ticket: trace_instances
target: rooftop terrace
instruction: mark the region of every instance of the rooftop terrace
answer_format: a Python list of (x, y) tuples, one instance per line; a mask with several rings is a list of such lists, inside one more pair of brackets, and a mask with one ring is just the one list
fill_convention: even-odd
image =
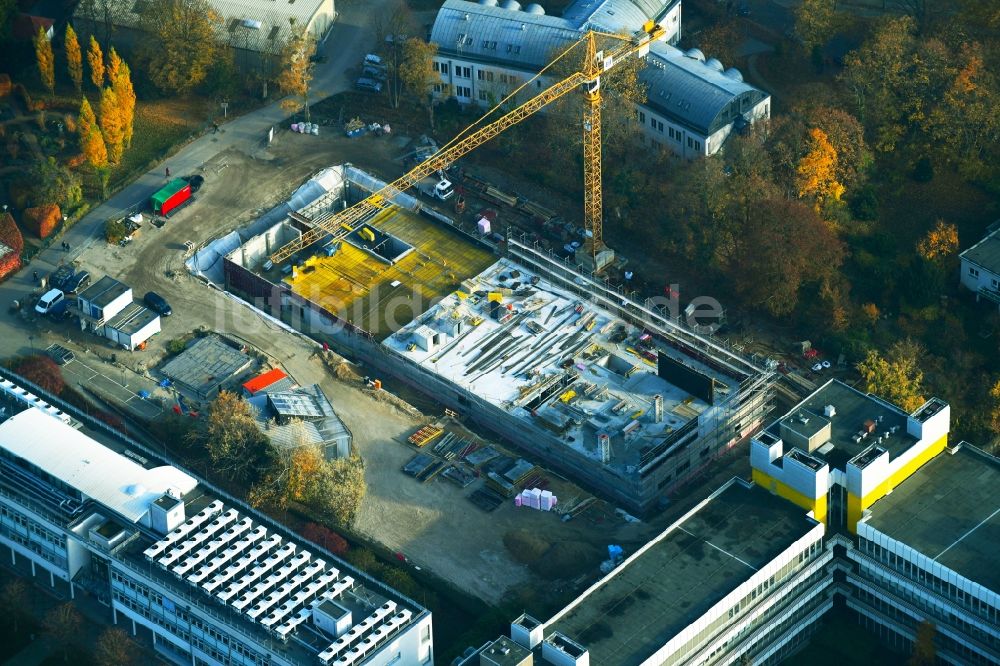
[[(673, 433), (709, 409), (712, 402), (736, 389), (738, 382), (675, 350), (658, 344), (655, 339), (604, 310), (583, 302), (508, 259), (501, 259), (419, 318), (383, 342), (404, 356), (511, 413), (553, 432), (580, 453), (600, 461), (605, 449), (610, 464), (622, 467), (638, 465), (645, 449)], [(599, 435), (607, 435), (607, 448), (599, 444)]]
[(582, 644), (589, 650), (591, 663), (606, 666), (640, 664), (776, 556), (808, 533), (816, 524), (802, 510), (756, 486), (748, 487), (735, 480), (690, 517), (667, 530), (636, 558), (618, 568), (567, 612), (546, 625), (546, 635), (557, 631)]
[(996, 591), (1000, 590), (1000, 554), (996, 545), (1000, 542), (1000, 498), (996, 495), (1000, 484), (1000, 460), (963, 443), (954, 453), (947, 451), (928, 462), (891, 493), (870, 507), (869, 526), (907, 545), (965, 577)]
[[(891, 459), (902, 453), (915, 443), (916, 439), (907, 433), (907, 415), (901, 410), (885, 402), (856, 390), (837, 380), (831, 380), (812, 394), (802, 403), (769, 426), (768, 432), (826, 462), (833, 468), (844, 470), (847, 462), (870, 447), (881, 436), (880, 446), (888, 451)], [(810, 451), (804, 442), (810, 441), (817, 447)], [(834, 407), (832, 415), (827, 416), (830, 406)]]

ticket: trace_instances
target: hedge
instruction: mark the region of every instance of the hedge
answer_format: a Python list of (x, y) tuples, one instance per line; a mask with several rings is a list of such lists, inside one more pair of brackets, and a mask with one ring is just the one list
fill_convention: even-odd
[(40, 239), (44, 239), (49, 236), (61, 220), (62, 215), (58, 206), (53, 204), (43, 206), (34, 208), (29, 208), (25, 210), (23, 221), (25, 228), (36, 234)]

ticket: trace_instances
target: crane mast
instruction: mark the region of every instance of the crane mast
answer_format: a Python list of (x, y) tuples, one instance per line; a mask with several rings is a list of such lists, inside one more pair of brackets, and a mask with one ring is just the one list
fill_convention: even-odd
[[(603, 249), (602, 230), (600, 75), (626, 57), (648, 52), (650, 42), (664, 35), (663, 27), (649, 21), (640, 33), (630, 38), (612, 34), (590, 31), (581, 39), (587, 49), (583, 70), (571, 74), (494, 121), (451, 143), (405, 174), (352, 206), (337, 212), (329, 212), (312, 219), (296, 213), (292, 218), (309, 227), (300, 237), (291, 241), (274, 252), (270, 258), (274, 265), (282, 263), (300, 250), (328, 237), (332, 243), (343, 239), (355, 230), (365, 218), (387, 206), (392, 199), (427, 176), (445, 168), (461, 157), (575, 89), (582, 88), (586, 103), (584, 115), (584, 173), (585, 187), (584, 220), (588, 238), (587, 247), (596, 263), (598, 253)], [(602, 36), (623, 40), (624, 44), (608, 54), (596, 51), (596, 36)]]

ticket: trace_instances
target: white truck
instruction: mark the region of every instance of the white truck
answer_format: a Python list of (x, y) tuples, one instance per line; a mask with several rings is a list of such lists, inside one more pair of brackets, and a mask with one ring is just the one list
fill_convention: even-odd
[(429, 175), (417, 183), (417, 188), (419, 192), (431, 198), (443, 201), (450, 199), (455, 193), (452, 183), (444, 175), (440, 173), (436, 175)]

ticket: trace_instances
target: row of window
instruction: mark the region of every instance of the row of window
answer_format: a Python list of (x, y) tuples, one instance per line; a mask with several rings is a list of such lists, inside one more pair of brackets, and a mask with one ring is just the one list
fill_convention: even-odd
[[(198, 617), (185, 612), (167, 613), (164, 606), (150, 606), (148, 602), (144, 602), (144, 598), (157, 599), (156, 604), (162, 604), (162, 596), (113, 571), (113, 597), (117, 602), (181, 639), (191, 643), (225, 664), (265, 664), (269, 661), (265, 655), (253, 649)], [(137, 596), (128, 594), (128, 590)], [(226, 648), (225, 654), (220, 648)], [(173, 617), (180, 618), (180, 623)]]
[(899, 597), (953, 626), (957, 627), (967, 634), (994, 647), (1000, 646), (1000, 638), (985, 632), (980, 628), (962, 619), (940, 603), (935, 603), (913, 590), (911, 586), (902, 584), (894, 577), (887, 576), (883, 573), (863, 567), (867, 572), (877, 580), (880, 586), (886, 588), (894, 594)]
[[(454, 67), (454, 76), (458, 78), (472, 79), (472, 70), (470, 67), (456, 64)], [(515, 75), (509, 75), (506, 73), (499, 73), (497, 77), (500, 84), (510, 84), (515, 86), (520, 84), (520, 78)], [(432, 66), (434, 71), (443, 76), (448, 76), (451, 71), (451, 66), (449, 63), (434, 61)], [(476, 78), (481, 81), (491, 82), (494, 81), (494, 72), (490, 70), (478, 69), (476, 72)]]
[[(667, 133), (670, 138), (678, 142), (682, 142), (683, 134), (681, 130), (675, 130), (672, 126), (666, 125)], [(656, 118), (651, 116), (649, 120), (650, 127), (660, 133), (664, 133), (664, 123)], [(691, 137), (687, 137), (687, 147), (700, 152), (702, 145), (700, 141), (695, 140)], [(640, 123), (644, 125), (646, 121), (646, 113), (640, 110), (638, 114)], [(659, 148), (660, 144), (654, 141), (652, 141), (653, 146)]]
[(867, 553), (877, 560), (886, 564), (893, 569), (902, 573), (908, 578), (948, 598), (955, 600), (961, 605), (988, 619), (996, 624), (1000, 618), (1000, 612), (997, 608), (974, 596), (957, 586), (938, 577), (917, 566), (909, 560), (890, 551), (867, 539), (859, 537), (858, 542), (858, 549), (862, 552)]
[[(979, 278), (980, 273), (978, 269), (970, 266), (968, 269), (969, 275), (974, 278)], [(1000, 281), (996, 278), (991, 278), (991, 285), (994, 290), (1000, 290)]]
[[(910, 626), (914, 626), (915, 622), (914, 618), (890, 603), (876, 596), (865, 590), (855, 590), (854, 596), (858, 599), (863, 601), (880, 613)], [(940, 632), (936, 632), (934, 641), (951, 652), (955, 652), (964, 657), (964, 663), (975, 664), (990, 664), (994, 662), (979, 652), (958, 641)], [(886, 627), (876, 620), (864, 615), (862, 616), (869, 622), (863, 622), (866, 626), (871, 623), (871, 629), (876, 629), (876, 633), (880, 633), (878, 629), (886, 630)], [(906, 645), (904, 649), (910, 647)]]

